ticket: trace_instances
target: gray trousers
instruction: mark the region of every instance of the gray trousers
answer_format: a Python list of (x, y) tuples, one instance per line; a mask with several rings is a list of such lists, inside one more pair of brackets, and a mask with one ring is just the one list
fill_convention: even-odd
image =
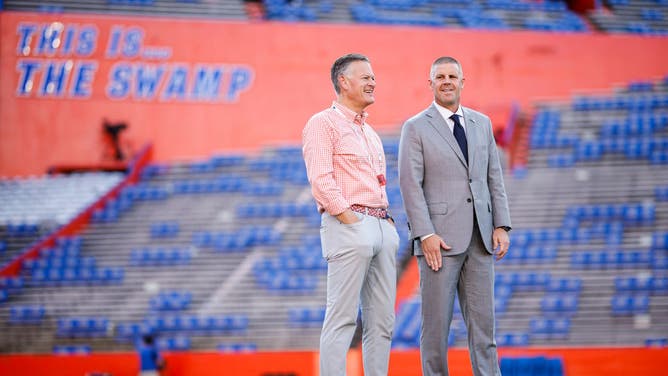
[(423, 256), (418, 256), (422, 304), (422, 322), (420, 342), (420, 348), (423, 376), (448, 376), (447, 360), (448, 338), (453, 312), (455, 293), (458, 292), (461, 309), (468, 333), (468, 345), (474, 376), (500, 376), (495, 336), (494, 299), (494, 256), (486, 251), (480, 235), (479, 229), (475, 226), (471, 242), (465, 253), (451, 256), (443, 256), (443, 267), (435, 272), (427, 264)]
[(320, 339), (320, 376), (341, 376), (346, 374), (346, 358), (356, 327), (358, 312), (361, 304), (363, 332), (362, 341), (363, 367), (366, 376), (385, 376), (388, 372), (390, 348), (395, 316), (394, 309), (396, 294), (396, 257), (399, 241), (399, 237), (395, 227), (386, 220), (362, 214), (355, 213), (361, 221), (351, 224), (344, 224), (325, 212), (322, 216), (321, 234), (322, 252), (328, 264), (327, 281), (327, 298), (326, 311)]

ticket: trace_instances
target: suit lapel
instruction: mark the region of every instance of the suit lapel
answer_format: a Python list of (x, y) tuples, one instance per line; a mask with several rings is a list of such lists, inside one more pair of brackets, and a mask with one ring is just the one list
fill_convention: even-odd
[(474, 161), (476, 157), (476, 147), (479, 137), (478, 133), (479, 129), (474, 114), (468, 109), (462, 106), (462, 110), (464, 115), (464, 119), (466, 123), (466, 130), (467, 142), (469, 161), (469, 166), (472, 166)]
[[(453, 150), (456, 154), (462, 163), (466, 166), (466, 161), (460, 148), (453, 134), (449, 129), (447, 124), (441, 115), (436, 108), (433, 103), (427, 110), (425, 114), (428, 119), (429, 124), (431, 125)], [(470, 156), (470, 140), (469, 143), (469, 158)]]

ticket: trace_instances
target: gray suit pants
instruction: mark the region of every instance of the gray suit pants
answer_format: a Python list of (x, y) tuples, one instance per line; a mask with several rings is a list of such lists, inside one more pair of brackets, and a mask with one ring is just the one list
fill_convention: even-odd
[(396, 294), (396, 254), (398, 249), (399, 237), (394, 226), (384, 219), (356, 213), (360, 221), (353, 224), (343, 224), (326, 212), (322, 215), (321, 238), (323, 254), (328, 263), (326, 311), (320, 341), (320, 376), (341, 376), (346, 374), (346, 358), (356, 327), (358, 313), (361, 302), (363, 332), (362, 345), (364, 373), (368, 376), (386, 376), (388, 371), (390, 348), (395, 316), (394, 309)]
[(437, 375), (444, 376), (449, 375), (447, 363), (448, 339), (453, 312), (455, 292), (458, 292), (461, 309), (467, 328), (469, 350), (474, 376), (500, 376), (495, 338), (494, 295), (494, 257), (485, 250), (478, 227), (474, 226), (473, 236), (470, 244), (465, 252), (457, 255), (443, 257), (443, 267), (435, 272), (429, 268), (423, 256), (418, 256), (422, 304), (422, 323), (420, 343), (420, 350), (423, 374), (429, 376)]

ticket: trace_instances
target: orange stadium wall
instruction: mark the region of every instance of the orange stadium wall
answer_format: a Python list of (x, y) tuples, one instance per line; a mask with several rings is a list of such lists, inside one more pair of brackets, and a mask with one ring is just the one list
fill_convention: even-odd
[[(313, 352), (268, 352), (253, 354), (194, 353), (166, 353), (167, 367), (162, 376), (218, 376), (222, 375), (255, 376), (318, 376), (318, 354)], [(543, 356), (563, 359), (564, 376), (627, 376), (631, 375), (654, 376), (663, 376), (668, 358), (668, 348), (565, 348), (560, 349), (500, 349), (500, 357), (526, 357)], [(0, 375), (39, 376), (74, 376), (91, 375), (136, 376), (139, 368), (138, 357), (131, 353), (103, 354), (62, 356), (54, 355), (0, 355)], [(414, 376), (420, 374), (419, 352), (415, 350), (392, 352), (388, 376)], [(449, 353), (449, 367), (452, 374), (463, 376), (472, 376), (468, 351), (461, 349), (452, 349)], [(347, 376), (363, 376), (361, 357), (358, 350), (352, 350), (348, 357)]]
[(664, 77), (668, 72), (668, 38), (618, 35), (451, 30), (431, 28), (260, 22), (251, 23), (205, 20), (0, 12), (0, 177), (44, 173), (49, 166), (66, 164), (79, 165), (100, 163), (103, 158), (102, 120), (128, 123), (129, 129), (122, 133), (123, 146), (130, 151), (151, 141), (157, 161), (185, 160), (223, 152), (255, 151), (266, 145), (299, 142), (303, 125), (312, 114), (328, 106), (334, 97), (328, 72), (333, 59), (347, 52), (359, 52), (370, 56), (377, 78), (376, 103), (369, 108), (371, 124), (384, 131), (396, 130), (406, 118), (427, 106), (431, 99), (427, 83), (429, 64), (439, 55), (453, 55), (461, 60), (467, 80), (463, 96), (464, 103), (490, 113), (499, 127), (510, 103), (526, 106), (537, 98), (569, 96), (576, 89), (602, 89), (631, 80)]

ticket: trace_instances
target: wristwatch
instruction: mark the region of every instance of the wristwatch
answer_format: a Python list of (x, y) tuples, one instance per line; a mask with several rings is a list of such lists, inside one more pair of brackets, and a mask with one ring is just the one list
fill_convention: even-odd
[(496, 228), (500, 228), (506, 231), (506, 232), (510, 232), (511, 231), (511, 227), (507, 226), (500, 226)]

